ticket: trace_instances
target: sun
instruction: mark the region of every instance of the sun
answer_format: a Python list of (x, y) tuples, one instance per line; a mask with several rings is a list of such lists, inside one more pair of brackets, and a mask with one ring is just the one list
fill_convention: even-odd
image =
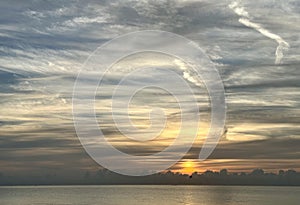
[(181, 165), (181, 173), (186, 174), (191, 174), (197, 171), (197, 165), (195, 161), (191, 160), (186, 160), (182, 162)]

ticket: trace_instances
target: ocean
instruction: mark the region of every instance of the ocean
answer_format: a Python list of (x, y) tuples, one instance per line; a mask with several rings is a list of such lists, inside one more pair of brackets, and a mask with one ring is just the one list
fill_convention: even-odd
[(0, 188), (0, 204), (3, 205), (88, 205), (96, 204), (103, 205), (154, 205), (158, 204), (163, 205), (217, 205), (284, 205), (298, 205), (300, 200), (300, 187), (242, 186), (169, 186), (157, 185), (153, 186), (131, 185), (116, 185), (108, 186), (103, 186), (4, 186)]

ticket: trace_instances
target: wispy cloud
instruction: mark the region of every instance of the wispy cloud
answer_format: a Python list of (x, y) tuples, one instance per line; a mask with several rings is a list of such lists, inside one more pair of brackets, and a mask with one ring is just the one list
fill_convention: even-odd
[(284, 51), (287, 51), (289, 48), (290, 47), (288, 43), (278, 35), (273, 33), (266, 29), (261, 25), (257, 23), (251, 22), (250, 19), (249, 13), (246, 11), (244, 7), (242, 7), (238, 1), (234, 1), (228, 6), (238, 15), (242, 17), (238, 21), (246, 26), (254, 29), (261, 33), (263, 35), (271, 39), (276, 41), (278, 44), (278, 45), (275, 52), (276, 59), (275, 60), (275, 64), (280, 64), (282, 61), (283, 56), (284, 58)]

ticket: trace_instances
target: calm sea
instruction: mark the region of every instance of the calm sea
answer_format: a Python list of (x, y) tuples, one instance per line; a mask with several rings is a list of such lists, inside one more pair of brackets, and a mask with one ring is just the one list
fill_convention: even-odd
[(0, 187), (0, 204), (7, 205), (30, 205), (34, 204), (39, 205), (66, 205), (70, 204), (79, 205), (107, 205), (124, 205), (184, 205), (234, 205), (238, 204), (249, 205), (300, 205), (300, 187), (261, 187), (233, 186), (36, 186), (24, 186), (22, 187)]

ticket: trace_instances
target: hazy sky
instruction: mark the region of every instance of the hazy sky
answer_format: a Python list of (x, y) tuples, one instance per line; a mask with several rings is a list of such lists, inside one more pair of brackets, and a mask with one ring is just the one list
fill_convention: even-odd
[[(35, 1), (8, 0), (0, 3), (0, 121), (0, 172), (11, 177), (39, 174), (44, 175), (56, 173), (63, 176), (72, 171), (74, 176), (87, 170), (93, 171), (101, 168), (85, 152), (76, 136), (72, 118), (72, 91), (77, 74), (87, 57), (100, 45), (122, 34), (146, 29), (167, 31), (182, 35), (196, 42), (205, 52), (213, 62), (219, 72), (225, 86), (227, 106), (226, 134), (222, 138), (217, 148), (207, 161), (197, 163), (197, 158), (201, 147), (197, 142), (184, 159), (171, 169), (185, 172), (227, 168), (233, 171), (248, 171), (256, 167), (272, 170), (293, 168), (300, 171), (300, 72), (299, 68), (300, 50), (300, 3), (296, 0), (236, 1), (199, 1), (195, 0), (159, 1), (107, 1), (74, 1)], [(148, 125), (147, 118), (141, 105), (146, 102), (150, 103), (154, 92), (158, 95), (160, 106), (168, 108), (169, 123), (167, 132), (162, 133), (162, 139), (146, 144), (134, 143), (123, 138), (113, 125), (110, 116), (106, 114), (110, 102), (105, 98), (97, 98), (98, 119), (109, 140), (122, 151), (138, 155), (148, 154), (159, 151), (167, 145), (176, 133), (177, 119), (173, 114), (178, 112), (178, 107), (169, 104), (175, 99), (162, 92), (150, 90), (138, 94), (132, 103), (136, 124), (140, 126)], [(107, 87), (119, 79), (123, 71), (135, 66), (146, 64), (159, 68), (180, 69), (181, 62), (169, 56), (148, 53), (130, 57), (114, 65), (114, 73), (107, 76)], [(204, 87), (194, 85), (194, 89), (197, 94), (204, 128), (198, 133), (198, 143), (204, 138), (209, 120), (208, 101)]]

